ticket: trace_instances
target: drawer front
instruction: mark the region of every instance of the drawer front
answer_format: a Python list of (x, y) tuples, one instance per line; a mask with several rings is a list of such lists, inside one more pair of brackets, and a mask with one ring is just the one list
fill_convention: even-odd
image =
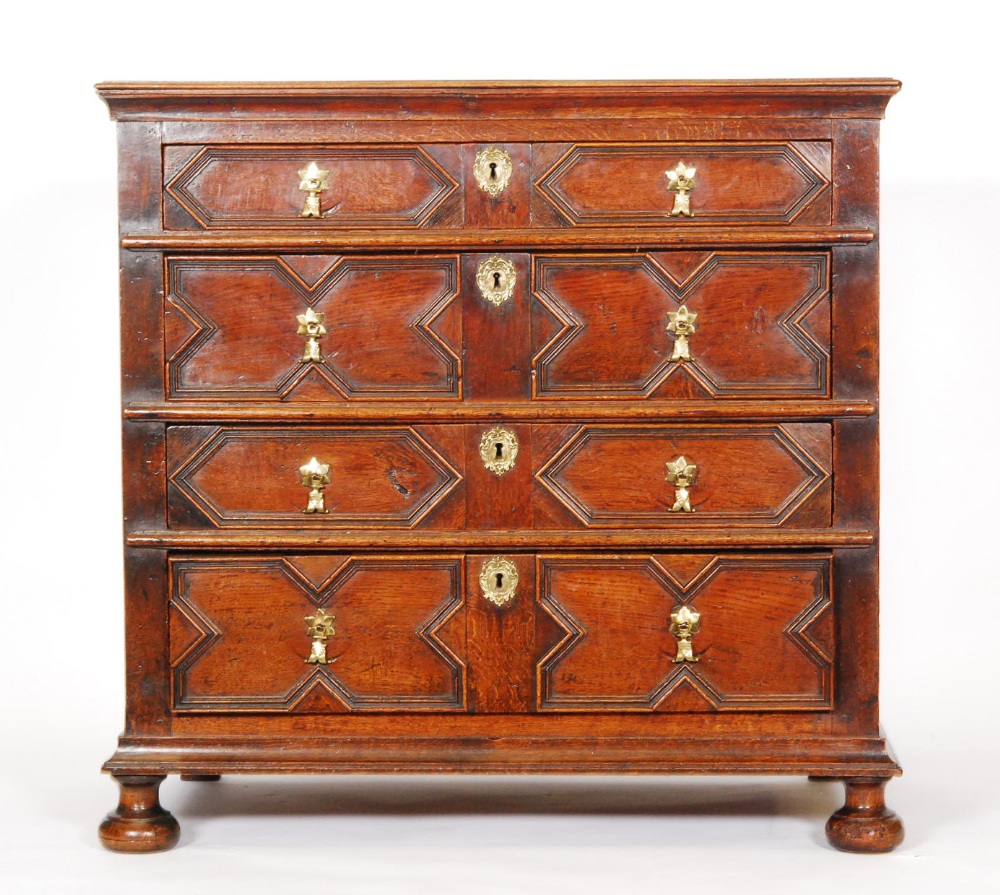
[[(356, 146), (186, 146), (165, 146), (165, 228), (170, 229), (225, 228), (379, 227), (414, 228), (433, 226), (449, 215), (460, 200), (459, 182), (434, 157), (434, 147), (374, 145)], [(314, 163), (320, 180), (313, 195), (309, 192), (309, 165)], [(317, 201), (310, 212), (310, 197)]]
[(170, 642), (174, 708), (178, 711), (248, 712), (462, 711), (466, 704), (462, 568), (461, 557), (410, 558), (386, 557), (309, 556), (304, 557), (176, 558), (171, 561)]
[(167, 430), (168, 516), (173, 528), (221, 527), (524, 530), (603, 528), (629, 529), (702, 526), (817, 527), (830, 525), (832, 428), (828, 423), (654, 426), (554, 424), (493, 426), (488, 423), (471, 425), (293, 427), (172, 426)]
[[(554, 147), (536, 154), (536, 186), (540, 205), (567, 225), (623, 225), (686, 226), (699, 221), (710, 223), (828, 224), (831, 219), (831, 143), (820, 142), (754, 143), (579, 144), (564, 146), (545, 171), (538, 168), (541, 156), (554, 155)], [(679, 172), (686, 182), (667, 172)]]
[(565, 255), (487, 254), (400, 256), (283, 255), (167, 258), (165, 269), (165, 393), (172, 400), (263, 400), (293, 402), (579, 399), (594, 400), (827, 397), (830, 389), (831, 313), (828, 252), (670, 252)]
[(832, 561), (830, 555), (754, 555), (660, 554), (635, 556), (541, 556), (538, 561), (538, 600), (540, 609), (561, 632), (537, 664), (538, 710), (596, 712), (627, 711), (686, 712), (827, 710), (831, 708), (835, 646), (831, 577)]
[(164, 225), (166, 229), (384, 228), (499, 228), (595, 226), (692, 226), (701, 223), (828, 225), (832, 217), (831, 143), (827, 141), (767, 143), (715, 142), (690, 143), (338, 145), (167, 145), (164, 150)]
[(404, 259), (376, 257), (309, 256), (171, 257), (166, 263), (165, 341), (167, 395), (172, 398), (219, 400), (354, 400), (461, 399), (462, 314), (459, 300), (459, 264), (456, 256), (428, 256)]
[(705, 554), (661, 553), (618, 555), (438, 555), (173, 557), (170, 562), (170, 652), (175, 712), (253, 713), (434, 712), (663, 712), (822, 711), (831, 708), (835, 633), (830, 554)]
[(623, 255), (537, 256), (533, 259), (533, 394), (540, 398), (698, 398), (820, 396), (829, 395), (830, 319), (829, 254), (825, 253), (737, 252), (667, 252)]

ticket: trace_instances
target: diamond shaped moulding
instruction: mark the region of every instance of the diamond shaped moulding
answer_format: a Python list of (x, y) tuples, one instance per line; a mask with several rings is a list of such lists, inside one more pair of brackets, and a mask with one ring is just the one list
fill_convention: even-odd
[[(171, 658), (174, 710), (185, 712), (237, 712), (452, 711), (465, 709), (464, 625), (451, 625), (463, 606), (462, 560), (452, 557), (406, 559), (377, 557), (344, 557), (335, 574), (318, 588), (310, 584), (291, 558), (235, 557), (224, 559), (172, 558), (171, 563)], [(321, 607), (335, 616), (336, 633), (329, 640), (329, 665), (311, 664), (302, 660), (310, 648), (304, 620)]]
[[(683, 585), (660, 564), (672, 556), (572, 556), (539, 558), (539, 605), (562, 633), (536, 664), (539, 711), (632, 712), (812, 711), (832, 707), (833, 610), (830, 595), (830, 555), (724, 556), (694, 554), (686, 556), (704, 568)], [(696, 661), (676, 663), (676, 639), (669, 631), (669, 613), (680, 604), (700, 610), (702, 626), (693, 638)]]
[[(829, 143), (794, 144), (677, 144), (575, 145), (535, 183), (539, 193), (572, 225), (625, 225), (690, 226), (692, 222), (792, 223), (812, 205), (821, 205), (821, 195), (829, 196)], [(675, 201), (664, 172), (681, 159), (698, 170), (697, 184), (691, 194), (692, 218), (679, 222), (669, 215)], [(830, 222), (830, 206), (828, 200), (815, 214), (817, 224)]]
[[(357, 525), (395, 528), (416, 526), (433, 509), (443, 503), (462, 480), (461, 474), (415, 430), (404, 427), (299, 429), (291, 430), (225, 428), (217, 429), (170, 473), (170, 481), (182, 496), (217, 527), (243, 526), (336, 528)], [(307, 492), (301, 485), (300, 466), (314, 456), (329, 464), (330, 483), (324, 491), (326, 513), (304, 514)]]
[[(817, 423), (797, 426), (760, 425), (724, 426), (582, 426), (546, 461), (535, 478), (585, 526), (628, 527), (713, 524), (778, 526), (816, 499), (810, 509), (812, 524), (830, 524), (830, 494), (816, 494), (829, 479), (831, 435), (830, 424)], [(698, 480), (691, 488), (692, 513), (671, 512), (676, 489), (666, 481), (666, 464), (682, 454), (698, 466)]]
[[(298, 259), (269, 256), (189, 257), (169, 258), (166, 267), (165, 335), (170, 398), (268, 399), (273, 400), (371, 400), (461, 397), (461, 313), (458, 303), (458, 261), (453, 255), (412, 258), (318, 255), (307, 268)], [(297, 316), (311, 309), (326, 316), (326, 332), (320, 340), (321, 360), (302, 363), (303, 338), (296, 334)], [(396, 350), (384, 350), (384, 341), (391, 333)]]
[[(709, 397), (827, 396), (829, 390), (830, 316), (829, 257), (826, 253), (760, 251), (703, 253), (699, 263), (685, 270), (688, 253), (667, 251), (654, 253), (604, 254), (585, 257), (537, 256), (533, 259), (533, 296), (537, 315), (541, 317), (533, 360), (535, 393), (540, 398), (661, 398), (668, 380), (690, 376)], [(676, 343), (667, 326), (669, 315), (684, 305), (699, 316), (689, 358), (681, 364), (671, 355)]]
[[(327, 223), (339, 227), (422, 227), (458, 188), (458, 182), (418, 146), (383, 147), (379, 146), (242, 147), (212, 146), (201, 148), (166, 184), (165, 191), (190, 218), (184, 227), (194, 223), (202, 228), (313, 227)], [(301, 219), (303, 200), (298, 171), (312, 161), (330, 172), (328, 188), (321, 193), (321, 219)], [(167, 209), (167, 228), (176, 228)]]

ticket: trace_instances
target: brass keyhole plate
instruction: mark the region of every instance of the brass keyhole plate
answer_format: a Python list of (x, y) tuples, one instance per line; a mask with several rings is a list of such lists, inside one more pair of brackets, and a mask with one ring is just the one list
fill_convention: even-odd
[(500, 477), (514, 467), (519, 447), (517, 438), (513, 432), (500, 426), (496, 426), (482, 434), (480, 443), (479, 452), (485, 467)]
[(490, 146), (478, 152), (475, 159), (473, 170), (473, 174), (480, 189), (495, 198), (506, 188), (510, 180), (513, 170), (512, 160), (507, 152), (495, 146)]
[(518, 581), (518, 574), (517, 569), (513, 562), (501, 556), (495, 556), (484, 563), (482, 567), (479, 580), (484, 597), (498, 607), (505, 606), (514, 598)]
[(513, 295), (517, 278), (516, 269), (512, 262), (497, 255), (481, 262), (477, 268), (476, 281), (483, 299), (498, 307), (508, 301)]

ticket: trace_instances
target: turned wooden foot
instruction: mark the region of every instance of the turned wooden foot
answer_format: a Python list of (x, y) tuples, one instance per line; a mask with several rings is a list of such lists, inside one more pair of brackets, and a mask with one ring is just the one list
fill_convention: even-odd
[(217, 782), (221, 779), (221, 775), (217, 774), (180, 774), (180, 780), (187, 782)]
[(888, 778), (848, 778), (844, 780), (846, 790), (845, 805), (831, 816), (826, 826), (826, 832), (829, 842), (836, 848), (847, 852), (875, 854), (889, 852), (902, 843), (904, 836), (903, 824), (899, 817), (885, 806), (884, 791)]
[(163, 851), (175, 846), (179, 837), (179, 826), (175, 818), (159, 804), (158, 790), (164, 776), (114, 776), (120, 788), (120, 796), (118, 808), (106, 817), (99, 827), (100, 840), (105, 847), (115, 852), (138, 853)]

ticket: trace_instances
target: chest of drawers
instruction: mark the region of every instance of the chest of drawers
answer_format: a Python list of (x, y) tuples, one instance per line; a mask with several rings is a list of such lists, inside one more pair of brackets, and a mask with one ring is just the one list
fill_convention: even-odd
[(157, 799), (165, 774), (209, 781), (227, 773), (403, 772), (796, 774), (845, 780), (848, 799), (826, 830), (839, 849), (886, 852), (902, 840), (902, 825), (883, 803), (884, 783), (899, 772), (878, 727), (877, 127), (897, 81), (432, 84), (100, 84), (119, 130), (127, 663), (125, 731), (105, 769), (120, 783), (120, 805), (100, 826), (103, 844), (120, 851), (158, 851), (175, 843), (179, 826)]

